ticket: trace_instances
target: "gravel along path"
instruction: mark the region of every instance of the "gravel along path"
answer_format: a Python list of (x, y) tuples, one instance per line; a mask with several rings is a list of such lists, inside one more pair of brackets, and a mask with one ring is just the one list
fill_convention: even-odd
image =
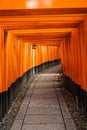
[(63, 79), (64, 79), (62, 74), (62, 78), (60, 75), (60, 80), (59, 79), (58, 84), (60, 82), (60, 86), (62, 87), (61, 91), (67, 106), (71, 115), (72, 119), (73, 119), (76, 126), (76, 129), (79, 130), (87, 130), (87, 118), (83, 112), (82, 114), (82, 109), (80, 108), (77, 109), (75, 101), (72, 96), (68, 91), (65, 87), (64, 89), (64, 83)]
[(75, 102), (71, 94), (65, 89), (61, 91), (63, 92), (62, 93), (65, 100), (66, 104), (68, 107), (70, 113), (75, 123), (77, 130), (87, 130), (87, 118), (84, 113), (83, 114), (81, 108), (77, 108), (79, 109), (77, 110)]

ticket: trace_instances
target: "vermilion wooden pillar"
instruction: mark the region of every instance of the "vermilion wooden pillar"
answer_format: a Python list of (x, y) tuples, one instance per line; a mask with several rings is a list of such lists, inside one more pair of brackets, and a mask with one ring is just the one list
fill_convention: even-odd
[(1, 120), (4, 114), (5, 110), (5, 104), (4, 99), (5, 101), (5, 94), (4, 93), (5, 89), (4, 82), (4, 31), (2, 27), (0, 25), (0, 120)]

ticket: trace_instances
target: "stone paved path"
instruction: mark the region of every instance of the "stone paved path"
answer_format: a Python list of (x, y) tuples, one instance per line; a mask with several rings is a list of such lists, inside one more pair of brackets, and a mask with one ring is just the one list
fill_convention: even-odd
[(58, 70), (60, 70), (60, 66), (56, 66), (45, 70), (42, 74), (37, 75), (37, 76), (30, 86), (29, 90), (28, 90), (20, 108), (20, 109), (12, 126), (11, 130), (76, 130), (74, 123), (70, 115), (67, 107), (64, 100), (62, 95), (61, 92), (61, 88), (58, 82)]

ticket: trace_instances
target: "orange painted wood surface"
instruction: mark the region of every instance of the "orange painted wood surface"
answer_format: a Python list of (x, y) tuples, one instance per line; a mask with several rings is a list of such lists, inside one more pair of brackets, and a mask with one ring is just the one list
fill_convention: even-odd
[(19, 39), (12, 34), (11, 31), (8, 31), (5, 35), (5, 40), (4, 37), (4, 31), (1, 27), (0, 29), (0, 61), (1, 59), (0, 68), (0, 93), (5, 91), (9, 88), (12, 83), (16, 81), (16, 79), (20, 77), (26, 72), (33, 67), (37, 66), (43, 63), (57, 59), (59, 59), (59, 55), (58, 48), (57, 46), (50, 46), (36, 45), (36, 49), (33, 49), (31, 44), (29, 42), (25, 42)]
[(75, 83), (81, 86), (81, 88), (85, 90), (86, 92), (87, 90), (87, 17), (85, 17), (83, 22), (81, 22), (78, 26), (78, 28), (73, 30), (68, 37), (64, 39), (62, 44), (61, 45), (61, 54), (62, 66), (65, 74), (71, 78)]

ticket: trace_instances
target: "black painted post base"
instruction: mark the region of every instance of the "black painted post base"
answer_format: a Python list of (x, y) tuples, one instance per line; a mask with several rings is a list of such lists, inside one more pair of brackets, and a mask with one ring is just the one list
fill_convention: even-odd
[(2, 93), (0, 93), (0, 121), (1, 121), (3, 116), (2, 111)]
[(67, 76), (65, 74), (64, 78), (65, 77), (64, 79), (65, 83), (65, 87), (72, 95), (75, 101), (77, 109), (80, 108), (81, 108), (82, 114), (86, 113), (85, 114), (87, 117), (87, 92), (86, 91), (82, 89), (80, 85), (78, 85)]

